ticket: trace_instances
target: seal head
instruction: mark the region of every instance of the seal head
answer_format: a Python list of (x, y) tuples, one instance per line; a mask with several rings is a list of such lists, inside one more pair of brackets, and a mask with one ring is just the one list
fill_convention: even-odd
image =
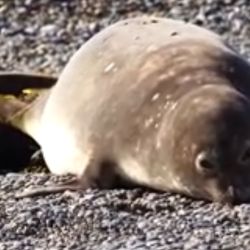
[(163, 134), (171, 135), (168, 139), (167, 149), (171, 158), (172, 170), (176, 173), (172, 176), (177, 176), (173, 183), (177, 190), (181, 192), (182, 190), (188, 194), (198, 198), (202, 197), (210, 200), (231, 203), (237, 200), (245, 200), (245, 192), (243, 188), (248, 180), (249, 176), (250, 158), (250, 120), (246, 119), (250, 111), (250, 103), (248, 99), (237, 91), (227, 86), (204, 85), (198, 88), (185, 95), (178, 103), (172, 115), (171, 122), (166, 121), (160, 133), (161, 138), (166, 138)]

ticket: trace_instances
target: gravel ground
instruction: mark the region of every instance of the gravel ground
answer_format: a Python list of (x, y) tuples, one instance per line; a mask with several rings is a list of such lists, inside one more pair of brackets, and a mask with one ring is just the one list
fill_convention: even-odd
[[(17, 200), (12, 196), (17, 192), (29, 186), (48, 184), (59, 180), (60, 178), (46, 174), (10, 174), (0, 176), (0, 249), (69, 249), (104, 250), (187, 249), (208, 250), (217, 249), (250, 249), (250, 205), (242, 204), (231, 209), (214, 204), (193, 200), (179, 195), (154, 193), (139, 189), (131, 190), (89, 190), (81, 193), (67, 192), (60, 194), (37, 198)], [(81, 0), (64, 1), (34, 0), (0, 0), (0, 70), (14, 70), (43, 72), (58, 75), (69, 58), (80, 45), (98, 31), (109, 24), (120, 19), (145, 13), (187, 20), (212, 29), (222, 35), (246, 57), (250, 59), (250, 0), (185, 0), (181, 1), (173, 0)]]

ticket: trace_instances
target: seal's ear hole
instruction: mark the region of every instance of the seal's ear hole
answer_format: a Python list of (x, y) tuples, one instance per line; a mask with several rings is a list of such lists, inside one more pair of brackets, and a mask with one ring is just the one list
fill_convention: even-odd
[(249, 144), (245, 146), (239, 160), (240, 160), (240, 163), (245, 164), (250, 164), (250, 146)]
[(215, 173), (216, 169), (216, 165), (214, 161), (209, 155), (204, 152), (202, 152), (197, 155), (195, 162), (196, 167), (199, 172), (205, 175), (210, 175)]

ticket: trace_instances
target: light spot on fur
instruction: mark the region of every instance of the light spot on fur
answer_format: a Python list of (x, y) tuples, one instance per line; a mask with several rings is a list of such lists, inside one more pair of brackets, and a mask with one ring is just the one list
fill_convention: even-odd
[(141, 82), (146, 78), (155, 70), (156, 66), (156, 62), (153, 61), (153, 60), (150, 60), (146, 61), (142, 67), (141, 66), (139, 73), (138, 71), (138, 75), (137, 82), (139, 83)]
[(156, 129), (159, 127), (159, 123), (157, 123), (154, 125), (154, 129), (155, 127)]
[(141, 148), (141, 142), (139, 139), (136, 144), (135, 151), (136, 153), (140, 153), (139, 152)]
[(162, 145), (160, 140), (157, 140), (156, 144), (156, 148), (157, 150), (161, 149), (161, 147)]
[(168, 74), (161, 74), (158, 78), (159, 81), (163, 81), (167, 79), (168, 79)]
[(181, 83), (184, 83), (190, 81), (191, 77), (190, 75), (187, 75), (183, 77), (182, 76)]
[(111, 71), (112, 69), (114, 72), (118, 69), (115, 67), (115, 63), (113, 62), (112, 61), (109, 65), (108, 64), (104, 70), (104, 73), (107, 73)]
[(172, 70), (168, 72), (168, 77), (173, 77), (175, 75), (175, 71)]
[(167, 110), (171, 103), (172, 102), (166, 102), (163, 108), (165, 110)]
[(160, 95), (160, 93), (155, 93), (157, 94), (154, 94), (151, 100), (153, 101), (151, 102), (153, 102), (159, 99)]
[(172, 182), (173, 186), (177, 189), (180, 189), (181, 188), (181, 184), (182, 184), (180, 179), (177, 175), (176, 177), (172, 176)]
[(169, 109), (171, 111), (172, 111), (176, 108), (177, 104), (176, 102), (174, 103), (172, 103)]
[(158, 48), (158, 47), (152, 44), (152, 45), (149, 46), (146, 51), (149, 53), (152, 52), (156, 52)]
[(188, 147), (184, 147), (183, 149), (182, 156), (185, 157), (183, 158), (188, 157)]
[(193, 99), (193, 103), (198, 104), (196, 103), (200, 103), (201, 99), (200, 97), (197, 97)]
[(191, 149), (192, 153), (196, 151), (197, 149), (197, 145), (195, 144), (191, 144)]
[(197, 107), (202, 108), (202, 107), (215, 106), (215, 103), (213, 98), (209, 98), (209, 99), (207, 98), (205, 99), (201, 97), (197, 97), (195, 98), (191, 101), (195, 104), (198, 104)]
[(146, 120), (145, 121), (144, 125), (146, 129), (147, 128), (149, 127), (153, 124), (154, 120), (154, 119), (152, 117)]
[(158, 112), (156, 116), (158, 118), (160, 118), (162, 116), (162, 112)]
[(171, 99), (171, 95), (167, 94), (165, 97), (166, 100), (170, 100)]

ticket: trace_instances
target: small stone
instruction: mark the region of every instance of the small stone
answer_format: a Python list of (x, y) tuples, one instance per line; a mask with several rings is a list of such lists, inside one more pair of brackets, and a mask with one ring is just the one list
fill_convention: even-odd
[(55, 35), (57, 29), (56, 25), (52, 24), (47, 24), (49, 25), (46, 25), (42, 27), (41, 27), (40, 31), (42, 36), (51, 36)]

